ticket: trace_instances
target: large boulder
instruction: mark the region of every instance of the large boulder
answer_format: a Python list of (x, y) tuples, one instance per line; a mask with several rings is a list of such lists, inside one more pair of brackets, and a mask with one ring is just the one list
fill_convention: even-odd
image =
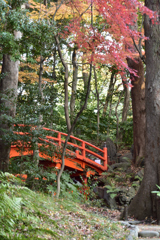
[(116, 158), (117, 150), (116, 146), (113, 141), (109, 138), (107, 138), (105, 142), (102, 144), (102, 148), (107, 147), (107, 152), (110, 159), (112, 161)]

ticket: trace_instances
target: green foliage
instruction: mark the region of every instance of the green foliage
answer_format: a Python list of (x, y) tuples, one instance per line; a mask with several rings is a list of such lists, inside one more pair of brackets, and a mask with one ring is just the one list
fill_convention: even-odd
[[(80, 189), (82, 186), (83, 185), (79, 182), (74, 182), (72, 178), (69, 176), (71, 176), (71, 172), (69, 172), (65, 171), (62, 175), (61, 180), (61, 197), (68, 197), (66, 198), (73, 200), (74, 198), (74, 201), (78, 201), (83, 199), (83, 195), (80, 193)], [(54, 173), (49, 173), (45, 175), (50, 182), (54, 182), (54, 184), (50, 185), (47, 186), (47, 188), (48, 192), (52, 194), (53, 196), (56, 192), (56, 187), (57, 187), (55, 183), (56, 183), (56, 181), (57, 175)]]
[[(38, 126), (39, 124), (44, 125), (44, 123), (46, 127), (50, 127), (55, 129), (56, 130), (62, 129), (65, 124), (65, 121), (63, 116), (64, 112), (64, 109), (62, 113), (57, 108), (57, 100), (59, 96), (58, 95), (57, 89), (50, 83), (46, 83), (44, 86), (42, 83), (42, 88), (44, 88), (43, 93), (44, 98), (42, 102), (41, 103), (41, 99), (39, 95), (38, 83), (33, 83), (33, 84), (29, 81), (25, 83), (19, 83), (17, 109), (16, 119), (17, 123), (22, 123), (28, 125), (32, 123), (34, 125)], [(43, 122), (39, 122), (39, 116), (43, 114)]]
[(0, 17), (1, 21), (0, 30), (0, 37), (1, 41), (0, 46), (1, 46), (0, 51), (1, 57), (3, 53), (4, 54), (8, 54), (11, 55), (13, 60), (17, 60), (22, 56), (19, 54), (23, 53), (20, 51), (20, 47), (23, 43), (20, 38), (18, 39), (19, 38), (16, 39), (14, 35), (14, 31), (18, 31), (23, 32), (23, 26), (26, 25), (26, 21), (28, 18), (26, 15), (26, 11), (21, 10), (19, 12), (19, 8), (24, 1), (8, 1), (7, 3), (4, 1), (0, 0)]
[[(41, 216), (43, 216), (39, 210), (39, 207), (43, 208), (42, 207), (39, 197), (33, 192), (27, 188), (16, 184), (20, 181), (10, 174), (6, 173), (5, 174), (1, 173), (0, 176), (1, 185), (0, 186), (0, 214), (1, 218), (0, 223), (0, 235), (1, 239), (23, 239), (29, 235), (32, 237), (29, 239), (35, 239), (39, 235), (48, 234), (52, 235), (53, 239), (60, 239), (57, 233), (51, 230), (47, 229), (47, 227), (39, 227), (40, 221)], [(52, 222), (56, 227), (56, 224), (53, 220)], [(8, 183), (5, 182), (8, 178)]]
[[(28, 156), (28, 161), (26, 156), (22, 157), (24, 158), (14, 158), (11, 160), (10, 167), (9, 166), (10, 172), (11, 172), (15, 174), (25, 174), (27, 175), (26, 186), (37, 191), (39, 191), (51, 194), (51, 195), (55, 195), (57, 187), (56, 178), (57, 180), (57, 170), (53, 168), (49, 168), (45, 169), (41, 166), (41, 162), (43, 162), (43, 159), (40, 160), (40, 165), (36, 165), (34, 161), (29, 157)], [(71, 179), (72, 172), (69, 172), (65, 171), (62, 176), (61, 179), (61, 193), (62, 197), (66, 197), (73, 200), (74, 199), (75, 201), (83, 198), (83, 196), (80, 192), (79, 190), (82, 186), (80, 182), (74, 182), (72, 178)]]
[(108, 189), (107, 192), (107, 194), (108, 192), (111, 198), (112, 198), (116, 197), (120, 190), (121, 189), (117, 188), (113, 183), (111, 185), (107, 185), (104, 187)]
[(97, 115), (94, 109), (86, 109), (82, 114), (79, 119), (76, 126), (75, 132), (78, 137), (82, 139), (93, 143), (93, 144), (101, 146), (102, 142), (104, 142), (108, 136), (107, 129), (109, 129), (109, 136), (114, 139), (115, 139), (116, 133), (116, 117), (114, 116), (108, 117), (110, 116), (102, 117), (100, 119), (99, 140), (98, 144), (96, 141), (97, 137)]
[(127, 121), (122, 123), (120, 123), (120, 130), (122, 134), (123, 137), (122, 140), (125, 144), (127, 146), (131, 146), (133, 143), (133, 121), (132, 117), (128, 117)]
[(159, 190), (159, 191), (152, 191), (152, 193), (156, 193), (158, 197), (160, 197), (160, 186), (156, 185)]

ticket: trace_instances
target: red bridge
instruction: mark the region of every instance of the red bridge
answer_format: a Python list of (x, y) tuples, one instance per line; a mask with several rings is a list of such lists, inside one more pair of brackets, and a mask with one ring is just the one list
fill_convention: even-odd
[[(91, 175), (100, 174), (105, 171), (107, 171), (108, 162), (107, 151), (107, 147), (103, 148), (103, 150), (93, 145), (74, 136), (70, 136), (70, 140), (67, 144), (67, 148), (65, 156), (65, 169), (76, 170), (76, 174), (83, 175), (87, 177)], [(60, 170), (62, 161), (61, 156), (62, 148), (66, 138), (67, 134), (58, 131), (43, 127), (41, 130), (43, 131), (43, 134), (37, 138), (38, 140), (37, 145), (39, 156), (41, 159), (40, 163), (45, 167), (54, 167)], [(28, 141), (22, 139), (17, 141), (11, 145), (10, 158), (18, 156), (24, 156), (26, 155), (33, 156), (32, 144), (31, 144), (34, 137), (34, 131), (37, 131), (38, 127), (29, 127), (31, 131), (25, 132), (17, 131), (13, 133), (20, 135), (20, 138), (27, 137), (32, 140)], [(25, 125), (18, 125), (18, 127), (25, 128)]]

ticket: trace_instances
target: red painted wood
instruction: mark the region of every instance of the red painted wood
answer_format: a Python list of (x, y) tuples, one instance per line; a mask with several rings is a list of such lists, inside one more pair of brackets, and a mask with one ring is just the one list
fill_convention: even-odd
[[(87, 166), (94, 170), (100, 175), (103, 171), (107, 171), (108, 167), (107, 147), (106, 149), (106, 146), (103, 150), (83, 140), (73, 136), (70, 137), (70, 138), (72, 142), (72, 139), (76, 140), (76, 144), (71, 142), (67, 142), (67, 147), (74, 147), (75, 151), (72, 151), (67, 148), (66, 152), (71, 156), (69, 157), (65, 157), (65, 166), (70, 167), (68, 168), (76, 169), (82, 172), (85, 168)], [(45, 139), (41, 138), (39, 138), (40, 141), (47, 144), (51, 144), (55, 146), (57, 146), (61, 147), (65, 140), (61, 138), (67, 137), (66, 133), (59, 132), (59, 131), (46, 128), (42, 129), (46, 131), (46, 137)], [(18, 156), (22, 155), (33, 154), (33, 151), (30, 149), (29, 144), (24, 144), (26, 145), (22, 147), (25, 149), (21, 152), (17, 152), (16, 150), (18, 149), (15, 144), (12, 144), (11, 148), (10, 157)], [(57, 168), (61, 168), (61, 156), (58, 154), (57, 156), (51, 157), (41, 152), (40, 151), (40, 156), (49, 161), (52, 161), (50, 165), (48, 162), (48, 166), (53, 166), (53, 165)], [(100, 164), (91, 159), (93, 157), (101, 160), (102, 164)], [(21, 135), (30, 134), (26, 132), (13, 132), (17, 134)], [(50, 136), (50, 134), (52, 134), (55, 133), (57, 137)], [(32, 131), (33, 130), (37, 127), (30, 126)], [(24, 125), (20, 123), (19, 127), (24, 127)], [(87, 148), (90, 147), (94, 149), (95, 150), (93, 151), (89, 149)], [(42, 146), (42, 142), (41, 145), (39, 142), (39, 147)], [(94, 151), (98, 151), (98, 153), (94, 152)], [(86, 155), (89, 154), (90, 156)]]

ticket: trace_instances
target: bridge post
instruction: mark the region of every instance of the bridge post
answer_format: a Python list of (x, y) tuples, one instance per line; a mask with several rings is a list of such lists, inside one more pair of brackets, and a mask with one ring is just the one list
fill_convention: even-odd
[(58, 140), (58, 146), (61, 146), (61, 133), (59, 131), (57, 136)]
[(85, 152), (86, 154), (85, 147), (85, 142), (83, 140), (82, 145), (82, 155), (84, 159), (85, 157)]
[(107, 171), (108, 167), (108, 160), (107, 151), (107, 147), (105, 147), (103, 148), (104, 152), (104, 166), (106, 169)]
[(77, 149), (75, 151), (77, 159), (79, 155), (79, 150)]

